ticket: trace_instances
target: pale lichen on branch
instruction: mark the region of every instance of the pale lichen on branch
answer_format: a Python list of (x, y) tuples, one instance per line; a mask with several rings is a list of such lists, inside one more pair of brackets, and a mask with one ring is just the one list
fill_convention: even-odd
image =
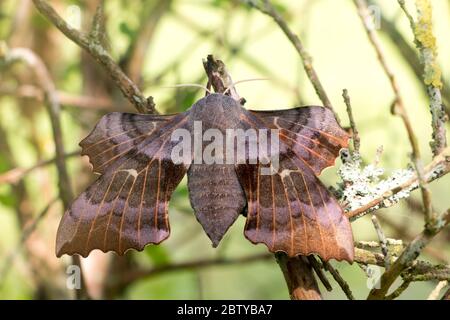
[(393, 171), (390, 176), (384, 179), (380, 178), (385, 174), (385, 170), (372, 164), (366, 166), (362, 166), (362, 159), (352, 159), (354, 160), (344, 162), (340, 168), (338, 173), (342, 180), (342, 201), (345, 205), (348, 212), (356, 210), (377, 199), (383, 198), (383, 200), (368, 209), (366, 213), (371, 212), (383, 207), (389, 207), (397, 203), (402, 199), (409, 197), (411, 191), (418, 187), (415, 183), (405, 188), (395, 194), (390, 194), (391, 190), (395, 189), (400, 186), (406, 183), (415, 177), (415, 173), (413, 169), (398, 169)]
[(442, 101), (441, 90), (443, 86), (442, 79), (442, 72), (437, 61), (437, 42), (433, 33), (432, 6), (430, 0), (416, 0), (417, 16), (416, 22), (406, 7), (405, 0), (397, 0), (409, 20), (415, 39), (415, 43), (419, 51), (420, 59), (424, 69), (423, 80), (427, 87), (427, 91), (430, 101), (430, 109), (432, 117), (432, 124), (433, 134), (431, 144), (434, 156), (443, 150), (447, 145), (446, 132), (445, 124), (448, 120)]

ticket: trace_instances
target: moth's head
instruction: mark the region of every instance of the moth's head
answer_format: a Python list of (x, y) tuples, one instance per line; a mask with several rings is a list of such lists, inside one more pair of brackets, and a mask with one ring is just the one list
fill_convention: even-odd
[(206, 106), (209, 107), (216, 107), (223, 108), (225, 112), (228, 109), (241, 107), (240, 101), (236, 100), (232, 97), (226, 94), (218, 93), (211, 93), (213, 94), (209, 94), (203, 98)]
[(242, 107), (240, 103), (231, 97), (230, 96), (218, 93), (211, 93), (197, 101), (191, 108), (190, 113), (192, 117), (195, 121), (202, 121), (206, 123), (215, 123), (218, 121), (222, 122), (224, 121), (234, 123), (238, 120), (242, 111)]

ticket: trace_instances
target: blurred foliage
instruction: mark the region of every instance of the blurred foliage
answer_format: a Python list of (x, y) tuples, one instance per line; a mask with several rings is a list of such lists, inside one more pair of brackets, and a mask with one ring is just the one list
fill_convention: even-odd
[[(211, 53), (225, 62), (234, 80), (265, 77), (270, 81), (239, 84), (238, 91), (247, 101), (246, 107), (260, 109), (279, 109), (306, 104), (321, 104), (305, 75), (298, 56), (290, 43), (270, 18), (235, 1), (217, 0), (174, 0), (157, 18), (152, 13), (159, 1), (133, 1), (105, 0), (107, 42), (114, 59), (125, 68), (130, 62), (129, 48), (137, 41), (148, 40), (148, 47), (140, 64), (141, 72), (138, 84), (146, 94), (154, 96), (160, 113), (173, 113), (185, 110), (205, 94), (201, 90), (192, 88), (164, 88), (179, 83), (207, 83), (201, 60)], [(315, 67), (344, 125), (348, 123), (341, 94), (344, 87), (349, 90), (362, 141), (362, 155), (367, 162), (373, 161), (376, 150), (382, 144), (384, 148), (380, 164), (388, 172), (408, 165), (410, 148), (401, 120), (389, 112), (393, 97), (389, 83), (368, 41), (352, 1), (344, 0), (275, 1), (277, 7), (300, 37), (314, 60)], [(55, 168), (51, 165), (32, 171), (15, 184), (0, 184), (0, 299), (68, 298), (55, 288), (65, 288), (65, 267), (69, 260), (56, 258), (54, 254), (54, 238), (62, 211), (61, 205), (54, 205), (20, 252), (12, 252), (20, 240), (22, 230), (57, 193)], [(113, 106), (111, 110), (134, 112), (102, 70), (92, 67), (96, 63), (81, 54), (80, 49), (37, 14), (30, 1), (1, 0), (0, 5), (0, 38), (11, 47), (24, 46), (32, 49), (41, 56), (49, 69), (59, 91), (78, 96), (107, 97)], [(115, 298), (160, 299), (170, 298), (243, 299), (288, 299), (285, 283), (275, 261), (265, 260), (245, 265), (231, 265), (163, 273), (136, 281), (111, 296)], [(42, 102), (5, 93), (6, 89), (36, 83), (24, 66), (18, 65), (0, 75), (0, 175), (17, 167), (31, 167), (38, 161), (54, 158), (54, 148), (49, 120)], [(224, 257), (230, 259), (265, 252), (264, 245), (254, 246), (243, 237), (244, 218), (240, 218), (229, 231), (218, 249), (213, 249), (192, 213), (184, 180), (173, 196), (169, 207), (172, 236), (160, 246), (148, 246), (143, 253), (128, 252), (124, 263), (113, 254), (108, 254), (125, 273), (136, 267), (143, 268), (199, 259)], [(430, 117), (426, 92), (388, 33), (383, 30), (380, 34), (390, 63), (396, 74), (426, 162), (431, 159), (429, 144), (431, 137)], [(96, 122), (107, 110), (80, 108), (74, 104), (64, 104), (62, 118), (66, 151), (79, 150), (78, 143), (92, 129)], [(423, 227), (421, 214), (404, 203), (378, 213), (388, 237), (409, 240)], [(439, 63), (445, 80), (450, 80), (450, 1), (436, 0), (433, 4)], [(81, 13), (81, 25), (86, 31), (98, 1), (53, 0), (52, 4), (67, 21), (77, 21), (76, 12)], [(407, 20), (401, 13), (395, 0), (378, 0), (381, 12), (413, 47), (413, 36)], [(365, 273), (355, 264), (333, 263), (350, 285), (357, 298), (364, 298), (368, 292)], [(73, 187), (78, 194), (94, 179), (87, 159), (76, 156), (68, 158)], [(450, 181), (448, 176), (432, 184), (433, 202), (439, 213), (450, 206), (448, 196)], [(370, 218), (366, 217), (352, 224), (356, 240), (377, 240)], [(424, 299), (433, 288), (433, 283), (414, 283), (401, 299)], [(156, 19), (151, 39), (138, 38), (142, 27), (148, 19)], [(329, 185), (336, 184), (336, 168), (325, 171), (321, 179)], [(337, 285), (333, 283), (334, 291), (328, 292), (322, 287), (325, 298), (346, 298)], [(445, 239), (435, 250), (448, 258), (450, 247)], [(5, 272), (3, 264), (11, 254), (16, 255), (10, 268)], [(425, 253), (425, 258), (435, 262), (436, 257)], [(419, 198), (416, 192), (412, 200)]]

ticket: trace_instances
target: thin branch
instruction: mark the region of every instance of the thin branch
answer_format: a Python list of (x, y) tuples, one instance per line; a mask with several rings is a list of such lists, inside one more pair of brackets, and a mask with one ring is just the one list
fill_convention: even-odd
[[(419, 260), (415, 260), (411, 265), (411, 266), (403, 270), (400, 275), (407, 284), (405, 283), (403, 288), (397, 288), (395, 295), (386, 296), (385, 299), (392, 299), (398, 297), (401, 293), (403, 289), (405, 289), (409, 283), (416, 281), (439, 281), (446, 280), (450, 281), (450, 266), (443, 264), (434, 265), (428, 262)], [(355, 250), (355, 257), (354, 261), (361, 267), (365, 267), (369, 265), (375, 265), (380, 267), (384, 267), (385, 263), (384, 255), (367, 250), (362, 249), (358, 247), (359, 243), (356, 243), (357, 247)], [(393, 239), (387, 239), (393, 244), (390, 248), (391, 255), (389, 263), (392, 265), (403, 252), (403, 245), (396, 245), (397, 241), (392, 243)], [(376, 248), (379, 248), (379, 243), (373, 242)]]
[(153, 38), (153, 36), (161, 19), (170, 8), (173, 0), (160, 0), (155, 3), (156, 4), (145, 2), (142, 14), (141, 15), (139, 28), (123, 59), (121, 64), (134, 82), (139, 83), (145, 59), (146, 54)]
[(120, 284), (121, 287), (126, 286), (140, 279), (154, 277), (154, 276), (169, 272), (173, 272), (183, 270), (197, 270), (216, 266), (245, 265), (250, 263), (274, 259), (273, 258), (273, 254), (266, 253), (257, 255), (231, 259), (211, 259), (173, 264), (164, 265), (151, 268), (132, 271), (124, 275)]
[[(381, 215), (377, 217), (397, 234), (397, 237), (404, 239), (409, 239), (414, 238), (414, 234), (407, 230), (407, 226), (405, 226), (404, 222), (395, 222), (389, 217), (385, 215)], [(443, 249), (438, 247), (433, 247), (427, 246), (429, 247), (424, 248), (424, 253), (441, 263), (446, 263), (449, 261), (449, 257)], [(448, 238), (450, 229), (442, 231)], [(392, 239), (386, 239), (388, 243), (388, 250), (389, 248), (389, 241)], [(409, 201), (412, 198), (408, 198)], [(421, 205), (420, 207), (420, 213), (421, 211)]]
[(103, 66), (124, 95), (136, 108), (141, 113), (155, 113), (155, 105), (152, 97), (145, 98), (144, 96), (135, 83), (132, 82), (127, 75), (123, 72), (103, 46), (93, 38), (72, 27), (64, 21), (54, 9), (45, 0), (33, 0), (33, 2), (40, 13), (44, 16), (65, 35), (91, 55), (96, 60)]
[(60, 107), (58, 98), (53, 81), (46, 67), (40, 58), (33, 52), (26, 48), (16, 48), (9, 50), (3, 58), (6, 64), (9, 65), (19, 61), (26, 63), (35, 75), (38, 82), (45, 93), (45, 99), (47, 103), (47, 108), (51, 123), (56, 154), (55, 161), (57, 166), (59, 178), (59, 187), (61, 199), (63, 201), (65, 209), (69, 206), (73, 196), (71, 190), (71, 185), (65, 162), (65, 155), (60, 118)]
[[(0, 175), (0, 185), (5, 184), (14, 184), (22, 179), (31, 172), (35, 170), (55, 163), (57, 158), (56, 157), (51, 159), (38, 161), (36, 164), (27, 168), (22, 168), (18, 167), (5, 172)], [(75, 151), (64, 154), (64, 158), (69, 158), (80, 155), (80, 151)]]
[(323, 271), (323, 264), (317, 260), (315, 256), (310, 254), (307, 258), (317, 276), (326, 289), (328, 291), (332, 291), (332, 287), (325, 274)]
[[(60, 106), (54, 83), (43, 61), (32, 51), (26, 48), (15, 48), (2, 53), (4, 55), (0, 57), (4, 62), (6, 66), (10, 65), (16, 62), (23, 62), (28, 65), (35, 76), (37, 81), (41, 86), (45, 94), (46, 105), (50, 120), (53, 133), (53, 137), (55, 148), (55, 160), (58, 176), (58, 182), (59, 196), (62, 201), (65, 210), (69, 207), (73, 197), (71, 184), (67, 169), (66, 162), (60, 116)], [(71, 262), (81, 268), (80, 260), (78, 256), (73, 256)], [(82, 298), (86, 296), (84, 289), (76, 291), (77, 298)]]
[[(273, 254), (269, 253), (265, 253), (257, 255), (231, 259), (225, 258), (200, 260), (160, 266), (154, 267), (147, 269), (141, 269), (129, 272), (120, 280), (120, 284), (116, 283), (110, 284), (113, 286), (117, 285), (124, 287), (138, 280), (153, 277), (165, 273), (183, 270), (197, 270), (216, 266), (243, 265), (255, 262), (269, 260), (273, 259)], [(365, 250), (357, 248), (355, 252), (355, 262), (365, 265), (373, 265), (384, 266), (384, 259), (382, 255)], [(425, 262), (417, 261), (415, 265), (410, 272), (412, 273), (419, 274), (422, 272), (428, 272), (435, 267)]]
[[(381, 246), (379, 241), (359, 241), (355, 243), (355, 247), (362, 249), (372, 250), (375, 249), (380, 249), (381, 251)], [(394, 252), (396, 252), (403, 249), (405, 245), (404, 244), (402, 240), (398, 240), (389, 238), (385, 238), (386, 245), (390, 251), (393, 247), (394, 248)], [(401, 249), (396, 249), (396, 248), (400, 248)]]
[(446, 280), (442, 281), (440, 281), (436, 287), (433, 290), (428, 297), (427, 300), (437, 300), (442, 290), (448, 285), (448, 281)]
[(434, 225), (427, 225), (424, 231), (420, 234), (412, 241), (408, 245), (397, 260), (392, 264), (390, 268), (385, 271), (381, 277), (380, 282), (380, 288), (371, 290), (367, 299), (383, 299), (391, 286), (397, 278), (419, 255), (422, 249), (443, 229), (450, 223), (450, 209), (449, 209), (436, 219)]
[(442, 300), (450, 300), (450, 287), (445, 293), (442, 298)]
[[(58, 95), (59, 101), (62, 106), (72, 106), (85, 109), (114, 111), (123, 109), (123, 107), (114, 104), (111, 99), (100, 97), (86, 96), (73, 94), (61, 91), (57, 91), (56, 94)], [(38, 87), (31, 85), (22, 85), (16, 88), (4, 86), (0, 86), (0, 95), (14, 96), (18, 98), (33, 99), (40, 102), (44, 102), (45, 98), (45, 93)]]
[(374, 214), (371, 218), (373, 224), (379, 239), (381, 250), (385, 258), (385, 269), (389, 268), (390, 263), (389, 262), (389, 253), (387, 245), (387, 241), (385, 235), (379, 222), (376, 216)]
[[(406, 191), (411, 192), (419, 187), (419, 182), (417, 176), (416, 176), (403, 183), (395, 186), (380, 197), (374, 199), (368, 203), (346, 213), (346, 216), (353, 221), (375, 210), (382, 208), (387, 208), (395, 204), (397, 201), (391, 201), (398, 193)], [(433, 161), (424, 168), (424, 178), (426, 183), (429, 183), (449, 173), (450, 171), (450, 148), (446, 148), (437, 156), (433, 160)]]
[(378, 59), (384, 71), (389, 79), (391, 86), (395, 96), (395, 100), (392, 106), (392, 111), (401, 117), (408, 135), (412, 150), (412, 159), (419, 178), (419, 182), (422, 193), (422, 197), (425, 214), (428, 220), (432, 220), (433, 214), (431, 199), (431, 194), (425, 180), (423, 172), (423, 165), (418, 142), (404, 104), (395, 75), (387, 62), (382, 46), (372, 22), (372, 18), (369, 12), (367, 5), (366, 0), (353, 0), (356, 6), (369, 39), (377, 54)]
[[(426, 91), (427, 91), (427, 85), (422, 81), (423, 77), (423, 68), (420, 61), (419, 57), (416, 52), (416, 51), (405, 38), (401, 31), (397, 28), (397, 24), (395, 18), (393, 19), (387, 18), (383, 9), (380, 16), (380, 23), (381, 31), (388, 37), (389, 37), (392, 43), (395, 44), (394, 48), (397, 49), (400, 54), (407, 63), (406, 65), (409, 67)], [(444, 101), (444, 108), (448, 116), (450, 113), (450, 108), (448, 107), (450, 102), (450, 83), (447, 81), (442, 90), (443, 97)], [(371, 5), (377, 5), (374, 0), (370, 0), (367, 2)]]
[(416, 47), (418, 48), (424, 70), (423, 75), (423, 81), (427, 87), (427, 91), (430, 101), (430, 109), (432, 117), (432, 127), (433, 131), (432, 140), (430, 144), (434, 155), (439, 154), (447, 145), (445, 124), (448, 119), (443, 106), (441, 93), (442, 83), (442, 72), (439, 67), (437, 60), (437, 50), (436, 39), (433, 33), (432, 12), (432, 8), (431, 1), (427, 0), (421, 1), (416, 1), (418, 19), (417, 24), (408, 11), (405, 4), (404, 0), (397, 0), (400, 6), (409, 20), (412, 30), (414, 34)]
[(23, 246), (30, 236), (36, 229), (39, 223), (47, 214), (51, 208), (60, 198), (56, 197), (50, 201), (31, 223), (30, 225), (23, 229), (21, 237), (18, 243), (15, 247), (6, 258), (3, 259), (3, 265), (0, 271), (0, 289), (3, 285), (5, 280), (8, 273), (16, 258), (20, 252), (22, 250)]
[(356, 124), (354, 120), (352, 108), (350, 99), (347, 88), (343, 90), (343, 95), (344, 101), (346, 105), (348, 117), (349, 117), (350, 125), (352, 130), (353, 142), (353, 148), (355, 153), (359, 154), (360, 150), (360, 139)]
[(304, 47), (299, 37), (292, 32), (287, 23), (271, 3), (269, 0), (240, 0), (244, 3), (273, 18), (274, 20), (293, 45), (300, 56), (306, 73), (324, 106), (332, 110), (333, 109), (332, 105), (318, 76), (313, 66), (312, 59)]
[[(216, 92), (226, 93), (238, 101), (242, 99), (237, 92), (232, 79), (228, 73), (226, 69), (225, 65), (221, 60), (215, 59), (212, 55), (208, 55), (206, 59), (203, 63), (205, 71), (208, 77), (208, 83), (213, 87)], [(242, 104), (245, 104), (245, 99)]]
[(403, 283), (392, 293), (384, 298), (387, 300), (393, 300), (397, 298), (408, 288), (411, 283), (411, 281), (403, 281)]
[(401, 277), (406, 281), (427, 281), (434, 280), (443, 281), (445, 280), (450, 281), (450, 266), (445, 264), (434, 265), (426, 262), (423, 262), (419, 264), (414, 261), (411, 267), (402, 272)]
[[(263, 74), (273, 81), (272, 83), (282, 89), (290, 91), (297, 97), (298, 93), (298, 89), (287, 81), (283, 76), (279, 76), (268, 68), (265, 64), (258, 61), (256, 57), (246, 53), (242, 46), (242, 40), (238, 41), (237, 44), (232, 43), (225, 46), (223, 44), (223, 38), (213, 30), (209, 28), (204, 28), (189, 16), (182, 14), (173, 9), (172, 15), (178, 22), (189, 28), (202, 38), (210, 38), (218, 46), (228, 51), (230, 56), (238, 56), (247, 65), (254, 70)], [(175, 58), (173, 63), (170, 63), (157, 74), (153, 79), (159, 79), (166, 74), (169, 69), (179, 64), (182, 59), (186, 55), (185, 51), (190, 51), (192, 46), (196, 47), (198, 40), (194, 40), (185, 50), (181, 50), (182, 54), (178, 57)], [(267, 31), (272, 28), (271, 24), (260, 29), (252, 34), (247, 35), (244, 40), (249, 39), (256, 41), (266, 35)]]
[(323, 265), (326, 270), (330, 273), (341, 288), (349, 300), (355, 300), (355, 298), (348, 284), (342, 277), (340, 274), (329, 262), (322, 260)]
[(100, 0), (95, 11), (94, 18), (93, 16), (92, 22), (91, 29), (88, 36), (96, 43), (99, 44), (103, 43), (103, 39), (102, 39), (106, 33), (105, 27), (104, 10), (104, 0)]
[[(406, 269), (401, 272), (401, 275), (404, 280), (415, 281), (440, 280), (444, 280), (450, 278), (450, 266), (445, 264), (434, 265), (426, 261), (416, 260)], [(373, 265), (381, 267), (384, 267), (385, 261), (384, 256), (380, 253), (355, 247), (355, 255), (354, 262), (364, 266)], [(393, 264), (403, 252), (403, 246), (393, 246), (389, 248), (391, 253), (390, 258), (390, 264)]]

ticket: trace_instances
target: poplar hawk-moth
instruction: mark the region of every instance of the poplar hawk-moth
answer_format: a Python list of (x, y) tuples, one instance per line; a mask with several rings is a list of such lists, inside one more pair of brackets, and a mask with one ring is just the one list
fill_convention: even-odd
[[(232, 98), (222, 94), (210, 94), (196, 102), (187, 112), (171, 115), (149, 115), (113, 112), (103, 116), (94, 129), (80, 144), (83, 155), (87, 155), (99, 178), (78, 197), (64, 214), (57, 233), (56, 255), (79, 254), (86, 257), (93, 249), (116, 252), (121, 255), (128, 249), (142, 250), (149, 243), (157, 244), (169, 237), (168, 203), (173, 192), (187, 172), (190, 201), (196, 217), (211, 240), (216, 247), (228, 229), (242, 213), (246, 215), (245, 236), (253, 243), (264, 243), (271, 252), (283, 251), (290, 256), (318, 254), (325, 260), (334, 259), (352, 261), (354, 256), (353, 239), (350, 224), (338, 202), (317, 177), (325, 167), (332, 166), (341, 149), (347, 147), (349, 136), (338, 124), (332, 112), (328, 108), (313, 106), (275, 111), (248, 111)], [(192, 134), (197, 121), (202, 123), (202, 130), (215, 129), (223, 133), (228, 129), (277, 130), (279, 139), (278, 170), (273, 175), (261, 174), (261, 167), (270, 167), (271, 163), (237, 160), (232, 163), (194, 163), (194, 151), (183, 155), (183, 162), (174, 162), (172, 152), (177, 143), (170, 137), (175, 130), (184, 130)], [(244, 160), (256, 159), (250, 149), (246, 150)]]

